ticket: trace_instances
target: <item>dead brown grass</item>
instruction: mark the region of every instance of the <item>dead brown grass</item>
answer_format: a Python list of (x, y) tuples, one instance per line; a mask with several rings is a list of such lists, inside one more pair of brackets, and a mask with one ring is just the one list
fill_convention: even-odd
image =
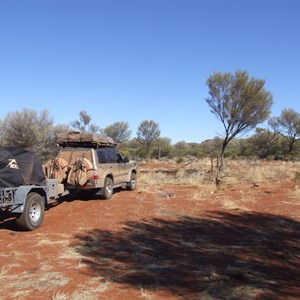
[[(279, 162), (255, 161), (239, 160), (231, 161), (226, 161), (224, 171), (219, 174), (219, 178), (221, 179), (223, 184), (232, 185), (243, 182), (251, 184), (258, 183), (258, 184), (271, 181), (290, 180), (295, 178), (299, 172), (300, 166), (300, 162)], [(140, 183), (149, 187), (154, 186), (162, 186), (166, 184), (176, 184), (194, 186), (205, 185), (209, 186), (208, 190), (213, 190), (211, 187), (217, 173), (211, 174), (210, 169), (211, 169), (210, 162), (208, 159), (204, 160), (195, 161), (191, 164), (187, 165), (177, 165), (173, 173), (167, 173), (162, 169), (155, 170), (140, 173), (139, 178)]]

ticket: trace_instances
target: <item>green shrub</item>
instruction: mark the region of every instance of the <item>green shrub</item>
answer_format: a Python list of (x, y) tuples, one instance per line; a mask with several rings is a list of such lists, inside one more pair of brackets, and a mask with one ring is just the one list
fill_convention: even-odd
[(184, 159), (181, 155), (176, 161), (177, 164), (179, 164), (183, 162), (184, 160)]

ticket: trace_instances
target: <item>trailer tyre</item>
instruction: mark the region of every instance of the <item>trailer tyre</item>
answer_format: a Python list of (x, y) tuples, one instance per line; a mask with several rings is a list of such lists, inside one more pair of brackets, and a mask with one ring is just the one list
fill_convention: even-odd
[(19, 228), (19, 229), (29, 231), (35, 230), (35, 229), (39, 228), (42, 223), (44, 218), (45, 208), (45, 204), (43, 199), (42, 196), (37, 193), (33, 192), (27, 195), (26, 201), (24, 207), (23, 213), (19, 215), (19, 216), (16, 221)]

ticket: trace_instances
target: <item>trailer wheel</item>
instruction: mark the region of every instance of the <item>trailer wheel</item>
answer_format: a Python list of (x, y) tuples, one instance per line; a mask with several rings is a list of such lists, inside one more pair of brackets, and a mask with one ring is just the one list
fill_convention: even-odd
[(103, 188), (103, 197), (108, 200), (109, 198), (110, 200), (113, 194), (113, 181), (110, 177), (106, 177), (105, 180)]
[(44, 218), (45, 206), (42, 196), (37, 193), (33, 192), (27, 195), (26, 201), (24, 205), (24, 208), (23, 213), (18, 216), (16, 220), (19, 229), (24, 230), (31, 231), (36, 229), (40, 227)]

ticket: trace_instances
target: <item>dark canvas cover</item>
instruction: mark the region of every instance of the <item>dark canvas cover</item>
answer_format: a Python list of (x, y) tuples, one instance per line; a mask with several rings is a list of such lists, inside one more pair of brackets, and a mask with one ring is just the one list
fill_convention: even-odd
[(0, 147), (0, 187), (17, 187), (21, 185), (27, 185), (32, 184), (43, 185), (46, 179), (41, 160), (39, 156), (22, 148), (10, 147), (4, 148)]

